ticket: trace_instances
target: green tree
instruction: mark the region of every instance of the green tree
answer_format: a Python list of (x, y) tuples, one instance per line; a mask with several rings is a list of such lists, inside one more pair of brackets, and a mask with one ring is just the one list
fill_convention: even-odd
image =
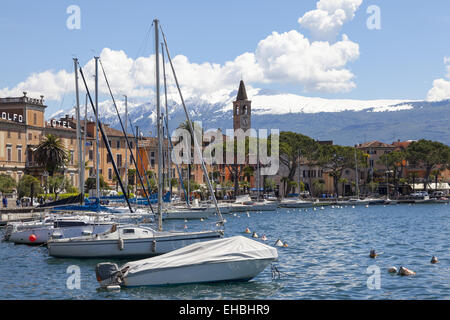
[(173, 188), (174, 186), (178, 186), (179, 184), (178, 179), (175, 178), (171, 178), (171, 187), (170, 192), (172, 196), (173, 192)]
[[(285, 131), (280, 132), (279, 149), (279, 157), (280, 163), (287, 167), (288, 171), (287, 178), (286, 182), (293, 180), (300, 160), (300, 157), (304, 157), (308, 159), (308, 163), (312, 162), (315, 158), (315, 153), (317, 149), (317, 143), (311, 138), (301, 134), (293, 132)], [(289, 193), (292, 187), (292, 185), (287, 184), (287, 188), (285, 194)]]
[(136, 169), (128, 169), (128, 185), (134, 186), (135, 184), (136, 178), (135, 180), (136, 174)]
[(251, 177), (252, 175), (253, 177), (254, 173), (255, 170), (253, 166), (245, 166), (243, 169), (243, 173), (245, 179), (249, 182)]
[(2, 194), (5, 193), (12, 193), (14, 189), (15, 189), (17, 185), (15, 180), (10, 176), (5, 174), (0, 174), (0, 191)]
[[(403, 176), (403, 170), (406, 163), (406, 159), (407, 155), (405, 151), (401, 150), (397, 150), (381, 155), (378, 161), (378, 163), (385, 166), (387, 171), (392, 171), (393, 175), (393, 179), (395, 191), (395, 193), (397, 192), (399, 179)], [(387, 185), (390, 181), (386, 181)]]
[(68, 158), (67, 152), (61, 140), (56, 135), (48, 134), (45, 138), (37, 147), (34, 153), (35, 160), (37, 164), (45, 168), (49, 172), (49, 176), (53, 176), (54, 173), (64, 166)]
[(43, 193), (43, 189), (40, 185), (40, 183), (38, 179), (30, 175), (24, 175), (20, 180), (17, 187), (18, 197), (21, 198), (26, 196), (27, 197), (35, 196)]
[(424, 178), (425, 180), (424, 187), (425, 191), (429, 190), (428, 189), (428, 185), (430, 176), (433, 170), (441, 168), (450, 168), (450, 148), (446, 145), (439, 142), (422, 139), (411, 143), (406, 150), (407, 155), (405, 156), (410, 164), (421, 167), (425, 169), (425, 174)]
[(270, 191), (274, 191), (275, 187), (276, 187), (276, 183), (271, 179), (270, 178), (266, 178), (264, 182), (264, 188)]
[[(85, 193), (87, 193), (92, 189), (96, 189), (96, 178), (94, 177), (90, 177), (86, 179), (85, 184)], [(105, 181), (103, 177), (100, 174), (99, 183), (100, 190), (108, 190), (109, 188), (108, 184)]]
[(365, 160), (363, 152), (352, 147), (335, 145), (320, 145), (316, 154), (316, 160), (319, 165), (326, 170), (333, 179), (334, 190), (335, 194), (338, 194), (338, 183), (342, 176), (343, 170), (347, 168), (355, 168), (355, 151), (356, 153), (356, 158), (360, 166)]
[(64, 182), (64, 176), (60, 175), (56, 175), (52, 176), (49, 176), (47, 179), (47, 185), (50, 193), (54, 193), (55, 195), (55, 200), (59, 199), (58, 198), (58, 195), (61, 191), (62, 193)]
[(324, 180), (320, 179), (315, 179), (313, 183), (315, 192), (315, 196), (316, 195), (322, 194), (325, 189), (325, 184)]

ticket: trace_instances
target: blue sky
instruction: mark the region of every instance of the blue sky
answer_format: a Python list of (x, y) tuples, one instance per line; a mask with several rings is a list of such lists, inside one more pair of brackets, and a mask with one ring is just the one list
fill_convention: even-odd
[[(317, 0), (305, 1), (228, 0), (224, 1), (199, 0), (181, 1), (60, 1), (1, 1), (0, 6), (0, 38), (3, 46), (0, 52), (0, 88), (13, 88), (32, 74), (51, 70), (55, 72), (62, 69), (72, 73), (73, 66), (72, 57), (77, 56), (83, 65), (105, 48), (124, 51), (131, 59), (150, 55), (153, 51), (151, 39), (146, 36), (152, 21), (156, 16), (160, 21), (168, 38), (172, 55), (181, 54), (189, 58), (189, 62), (201, 64), (205, 62), (223, 64), (246, 52), (254, 52), (260, 41), (266, 38), (274, 31), (281, 33), (295, 30), (311, 39), (311, 32), (296, 21), (307, 12), (315, 9)], [(450, 2), (446, 0), (437, 0), (430, 3), (422, 1), (364, 0), (355, 13), (354, 18), (344, 24), (338, 37), (345, 33), (351, 41), (360, 45), (357, 58), (345, 64), (345, 68), (353, 74), (355, 87), (344, 92), (334, 92), (305, 90), (303, 84), (293, 82), (285, 83), (274, 81), (262, 83), (254, 82), (255, 86), (308, 96), (316, 96), (328, 98), (363, 99), (425, 99), (435, 79), (444, 78), (446, 73), (444, 58), (450, 56), (450, 45), (448, 32), (450, 28)], [(67, 7), (74, 4), (81, 8), (81, 30), (70, 30), (66, 27)], [(365, 11), (369, 5), (377, 5), (381, 11), (381, 30), (369, 30), (365, 24), (369, 16)], [(61, 105), (61, 101), (47, 101), (53, 110)], [(69, 97), (63, 105), (72, 103)]]

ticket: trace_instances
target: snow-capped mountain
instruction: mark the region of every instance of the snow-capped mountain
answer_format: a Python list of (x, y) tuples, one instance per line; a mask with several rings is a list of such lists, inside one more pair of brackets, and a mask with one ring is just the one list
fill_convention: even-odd
[[(252, 104), (252, 127), (256, 129), (275, 129), (296, 131), (319, 140), (332, 140), (338, 144), (351, 145), (372, 140), (378, 140), (390, 143), (398, 139), (403, 140), (426, 138), (450, 144), (450, 100), (434, 102), (407, 100), (367, 100), (327, 99), (301, 96), (292, 94), (282, 94), (265, 90), (250, 88), (247, 92)], [(236, 97), (237, 91), (233, 91), (214, 97), (191, 97), (185, 100), (191, 119), (195, 121), (202, 121), (203, 129), (232, 129), (232, 102)], [(134, 126), (139, 126), (145, 135), (155, 135), (156, 108), (154, 102), (142, 103), (128, 103), (128, 114)], [(99, 104), (101, 120), (113, 127), (120, 128), (119, 122), (112, 101), (107, 100)], [(169, 126), (172, 131), (181, 123), (185, 121), (184, 111), (180, 103), (173, 99), (169, 99)], [(74, 113), (74, 109), (66, 111), (60, 111), (50, 117), (55, 118)], [(117, 102), (119, 111), (123, 116), (124, 110), (123, 102)], [(88, 117), (93, 118), (88, 109)]]

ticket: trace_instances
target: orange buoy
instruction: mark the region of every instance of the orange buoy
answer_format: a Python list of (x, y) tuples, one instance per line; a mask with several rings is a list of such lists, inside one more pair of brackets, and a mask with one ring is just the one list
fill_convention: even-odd
[(37, 239), (36, 235), (32, 234), (29, 236), (29, 241), (31, 242), (35, 242)]

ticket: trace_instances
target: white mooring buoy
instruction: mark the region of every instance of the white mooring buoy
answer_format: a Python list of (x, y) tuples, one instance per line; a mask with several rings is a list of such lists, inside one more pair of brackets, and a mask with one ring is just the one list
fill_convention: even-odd
[(105, 288), (109, 291), (120, 291), (121, 289), (120, 285), (110, 285)]

